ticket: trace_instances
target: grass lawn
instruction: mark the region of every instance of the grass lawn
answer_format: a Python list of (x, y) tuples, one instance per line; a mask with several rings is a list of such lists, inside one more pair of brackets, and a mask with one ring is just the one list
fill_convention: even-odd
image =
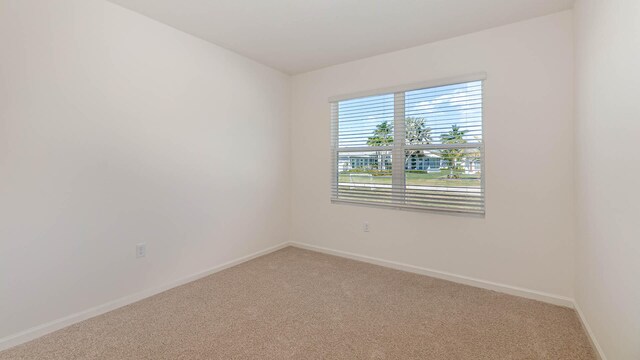
[[(450, 174), (449, 170), (441, 170), (443, 171), (430, 173), (424, 172), (412, 172), (406, 173), (406, 181), (407, 185), (422, 186), (437, 186), (460, 187), (477, 187), (481, 185), (479, 174), (465, 174), (462, 172), (454, 172), (460, 179), (448, 179), (446, 176)], [(355, 172), (341, 172), (339, 175), (339, 183), (381, 184), (391, 184), (392, 180), (390, 175), (376, 176), (363, 172)]]

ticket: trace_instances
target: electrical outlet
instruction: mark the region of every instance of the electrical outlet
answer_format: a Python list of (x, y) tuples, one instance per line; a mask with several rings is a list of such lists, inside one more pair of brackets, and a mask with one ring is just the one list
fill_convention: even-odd
[(136, 257), (138, 258), (145, 257), (146, 255), (146, 243), (140, 243), (136, 245)]
[(368, 222), (364, 222), (363, 225), (363, 231), (365, 232), (369, 232), (369, 224)]

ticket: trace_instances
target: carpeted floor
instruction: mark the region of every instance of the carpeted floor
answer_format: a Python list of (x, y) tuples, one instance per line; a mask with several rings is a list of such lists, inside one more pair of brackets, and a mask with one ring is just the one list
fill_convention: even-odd
[(570, 309), (440, 280), (304, 250), (289, 247), (72, 326), (0, 353), (0, 359), (423, 359), (496, 359), (596, 359), (574, 311)]

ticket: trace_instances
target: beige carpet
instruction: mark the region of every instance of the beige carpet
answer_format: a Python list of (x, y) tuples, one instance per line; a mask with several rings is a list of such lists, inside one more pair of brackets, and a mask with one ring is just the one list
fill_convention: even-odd
[(31, 342), (0, 353), (0, 359), (443, 359), (463, 359), (595, 359), (587, 339), (573, 310), (525, 299), (295, 248), (289, 247), (139, 302), (69, 327)]

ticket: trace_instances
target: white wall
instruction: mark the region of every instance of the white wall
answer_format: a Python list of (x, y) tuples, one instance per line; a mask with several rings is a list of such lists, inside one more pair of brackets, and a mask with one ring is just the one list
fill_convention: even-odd
[(635, 159), (638, 153), (637, 138), (640, 132), (640, 2), (636, 0), (578, 0), (575, 7), (576, 33), (576, 139), (575, 156), (576, 160), (577, 242), (576, 301), (605, 355), (610, 360), (640, 360), (640, 241), (638, 237), (638, 218), (640, 214), (640, 195), (636, 188), (640, 178), (640, 169)]
[[(133, 293), (159, 286), (288, 240), (289, 220), (289, 132), (290, 88), (289, 77), (235, 54), (107, 2), (95, 0), (52, 0), (42, 1), (0, 0), (0, 338)], [(147, 242), (147, 257), (136, 261), (134, 251), (137, 242)]]
[[(632, 0), (578, 0), (576, 7), (576, 65), (575, 147), (573, 116), (573, 31), (570, 11), (294, 76), (290, 95), (289, 77), (242, 57), (107, 2), (95, 0), (0, 1), (0, 338), (140, 291), (151, 289), (288, 240), (438, 270), (570, 298), (574, 296), (592, 331), (609, 360), (640, 358), (640, 261), (640, 250), (633, 225), (640, 208), (638, 194), (619, 184), (622, 178), (632, 182), (640, 176), (633, 159), (635, 134), (639, 134), (637, 90), (640, 86), (640, 21), (640, 3)], [(481, 218), (329, 204), (329, 96), (486, 71), (485, 116), (487, 216)], [(138, 241), (148, 243), (148, 257), (136, 261), (133, 248)], [(370, 222), (371, 232), (362, 233), (362, 221)]]
[[(571, 298), (573, 294), (573, 167), (572, 163), (573, 65), (572, 12), (566, 11), (552, 15), (430, 44), (335, 66), (293, 77), (292, 93), (292, 241), (413, 265)], [(486, 218), (479, 218), (330, 204), (330, 118), (327, 98), (331, 96), (428, 80), (464, 75), (482, 71), (488, 74), (485, 90), (486, 191)], [(371, 232), (362, 231), (362, 221), (369, 221)]]

